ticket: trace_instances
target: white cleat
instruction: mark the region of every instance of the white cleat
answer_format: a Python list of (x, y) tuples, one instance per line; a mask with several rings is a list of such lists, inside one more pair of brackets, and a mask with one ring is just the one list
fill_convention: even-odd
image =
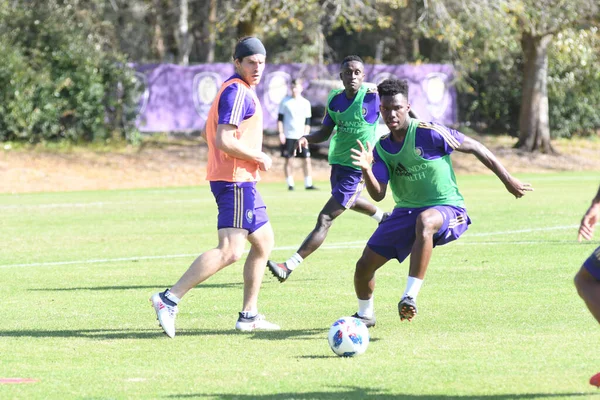
[(252, 318), (247, 318), (242, 316), (242, 313), (239, 313), (239, 317), (235, 325), (235, 329), (241, 331), (248, 332), (256, 330), (273, 331), (281, 329), (280, 326), (270, 322), (266, 320), (264, 315), (258, 314)]
[(171, 306), (165, 303), (161, 298), (160, 293), (153, 294), (149, 300), (152, 304), (154, 308), (160, 325), (164, 331), (166, 335), (172, 338), (175, 336), (175, 318), (178, 310), (177, 306)]

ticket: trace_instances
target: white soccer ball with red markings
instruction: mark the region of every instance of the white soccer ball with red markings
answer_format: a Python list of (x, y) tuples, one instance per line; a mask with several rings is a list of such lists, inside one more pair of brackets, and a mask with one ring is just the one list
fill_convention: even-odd
[(342, 317), (333, 323), (328, 334), (328, 339), (330, 347), (335, 354), (342, 357), (353, 357), (361, 354), (365, 352), (368, 346), (370, 338), (368, 329), (362, 321), (356, 318), (350, 317)]

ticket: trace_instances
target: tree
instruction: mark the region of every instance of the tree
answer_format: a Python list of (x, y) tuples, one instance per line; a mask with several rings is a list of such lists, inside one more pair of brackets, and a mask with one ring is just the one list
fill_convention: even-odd
[(519, 117), (519, 138), (516, 147), (529, 151), (554, 152), (550, 139), (548, 92), (547, 83), (548, 75), (548, 49), (555, 35), (576, 25), (590, 24), (591, 18), (597, 17), (598, 7), (595, 0), (506, 0), (502, 1), (480, 0), (430, 0), (425, 2), (422, 19), (425, 23), (427, 33), (447, 42), (458, 58), (463, 58), (462, 66), (466, 65), (465, 60), (477, 58), (477, 53), (481, 52), (485, 56), (491, 54), (501, 60), (503, 49), (496, 44), (509, 41), (520, 43), (521, 51), (524, 63), (522, 74), (522, 96)]

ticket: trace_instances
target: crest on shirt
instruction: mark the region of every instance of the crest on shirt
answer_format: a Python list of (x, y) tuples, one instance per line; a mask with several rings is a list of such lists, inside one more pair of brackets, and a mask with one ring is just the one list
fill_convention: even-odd
[(252, 223), (253, 219), (253, 211), (251, 210), (247, 210), (246, 213), (246, 218), (248, 222), (248, 223)]
[(421, 147), (415, 147), (415, 154), (418, 156), (423, 156), (423, 148)]
[(365, 116), (366, 116), (367, 112), (367, 110), (364, 106), (362, 109), (362, 115)]

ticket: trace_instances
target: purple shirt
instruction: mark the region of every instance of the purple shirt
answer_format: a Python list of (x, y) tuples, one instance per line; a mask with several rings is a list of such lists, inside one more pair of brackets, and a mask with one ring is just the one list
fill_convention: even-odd
[[(421, 157), (427, 160), (437, 159), (449, 154), (463, 143), (465, 135), (460, 132), (434, 122), (430, 122), (425, 125), (422, 123), (416, 128), (415, 137), (415, 148), (420, 149)], [(378, 182), (384, 183), (388, 183), (389, 179), (389, 173), (386, 165), (379, 155), (376, 148), (373, 149), (374, 163), (372, 169), (374, 175)], [(390, 134), (379, 141), (384, 150), (393, 154), (398, 153), (402, 148), (404, 141), (400, 142), (392, 141)]]
[[(218, 124), (227, 124), (239, 126), (241, 122), (253, 116), (255, 112), (256, 106), (252, 97), (249, 92), (250, 89), (243, 85), (238, 83), (233, 83), (223, 90), (219, 100), (218, 109)], [(235, 78), (242, 80), (241, 76), (236, 73), (229, 78), (228, 78), (226, 82)]]
[[(353, 103), (354, 99), (348, 99), (344, 90), (341, 93), (333, 97), (325, 114), (323, 121), (323, 125), (334, 127), (335, 123), (329, 115), (329, 109), (334, 110), (337, 112), (343, 112)], [(367, 92), (363, 100), (363, 107), (366, 111), (364, 118), (369, 123), (374, 123), (379, 116), (379, 98), (376, 92)]]

